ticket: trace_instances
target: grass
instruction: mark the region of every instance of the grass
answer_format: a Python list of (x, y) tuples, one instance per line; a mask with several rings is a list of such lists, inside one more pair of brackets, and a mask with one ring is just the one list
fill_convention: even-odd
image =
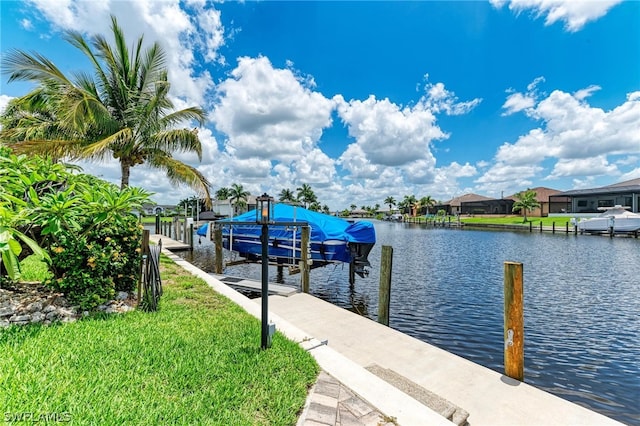
[(161, 264), (164, 290), (159, 312), (151, 313), (135, 311), (126, 314), (93, 316), (67, 325), (11, 327), (0, 332), (0, 407), (5, 416), (28, 413), (35, 418), (55, 414), (79, 424), (114, 425), (130, 424), (269, 425), (290, 425), (295, 423), (306, 398), (307, 390), (317, 376), (318, 368), (312, 356), (277, 332), (270, 350), (260, 350), (260, 322), (235, 304), (211, 290), (203, 281), (187, 273), (172, 262), (163, 257)]
[(541, 221), (543, 226), (551, 226), (555, 222), (556, 227), (563, 227), (570, 221), (570, 217), (528, 217), (528, 222), (524, 223), (522, 217), (513, 216), (511, 217), (461, 217), (461, 222), (471, 224), (491, 224), (514, 225), (519, 225), (528, 226), (530, 221), (535, 226), (539, 226)]

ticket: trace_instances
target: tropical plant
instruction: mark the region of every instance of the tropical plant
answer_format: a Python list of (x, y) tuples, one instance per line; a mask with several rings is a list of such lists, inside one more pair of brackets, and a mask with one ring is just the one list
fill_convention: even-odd
[(350, 207), (351, 211), (354, 211), (357, 207), (357, 205), (355, 204), (351, 204)]
[(525, 190), (527, 191), (522, 191), (514, 195), (517, 201), (513, 204), (512, 211), (514, 212), (519, 211), (523, 211), (523, 223), (528, 221), (527, 216), (527, 212), (531, 212), (536, 208), (540, 207), (540, 203), (536, 200), (537, 193), (530, 189)]
[(167, 76), (165, 53), (157, 42), (143, 50), (143, 36), (139, 37), (130, 53), (121, 29), (112, 15), (113, 46), (100, 34), (88, 41), (77, 31), (67, 31), (64, 39), (88, 58), (94, 70), (93, 76), (83, 72), (67, 76), (42, 54), (13, 50), (5, 56), (2, 66), (3, 73), (9, 74), (9, 81), (28, 81), (38, 84), (37, 88), (25, 96), (12, 100), (1, 120), (0, 140), (11, 142), (11, 148), (18, 153), (41, 154), (56, 159), (61, 158), (103, 160), (111, 156), (119, 161), (121, 172), (121, 190), (128, 186), (131, 168), (142, 163), (164, 171), (172, 183), (186, 183), (203, 195), (210, 203), (209, 182), (197, 169), (180, 161), (171, 155), (176, 152), (194, 152), (201, 159), (203, 149), (196, 129), (176, 128), (195, 119), (201, 126), (205, 119), (205, 112), (197, 106), (176, 110), (168, 95), (170, 86)]
[(15, 260), (26, 254), (29, 250), (48, 261), (53, 278), (44, 282), (58, 291), (62, 291), (71, 302), (79, 305), (84, 309), (90, 309), (107, 300), (118, 290), (131, 291), (136, 284), (139, 270), (141, 230), (132, 211), (140, 210), (143, 204), (149, 200), (149, 193), (134, 187), (128, 187), (122, 190), (91, 175), (72, 173), (64, 166), (43, 158), (0, 154), (0, 168), (8, 171), (0, 176), (0, 232), (2, 241), (10, 241), (3, 245), (3, 257), (14, 256), (9, 261), (15, 272)]
[(27, 245), (33, 253), (45, 260), (50, 260), (48, 254), (39, 246), (37, 242), (27, 236), (13, 226), (13, 224), (16, 220), (16, 213), (0, 203), (0, 280), (2, 276), (3, 266), (10, 280), (19, 280), (21, 274), (19, 257), (23, 250), (22, 244)]
[(412, 208), (417, 204), (417, 200), (415, 196), (413, 195), (405, 195), (403, 201), (401, 201), (398, 205), (399, 208), (405, 213), (411, 212)]
[(231, 194), (231, 189), (226, 187), (222, 187), (216, 191), (215, 196), (217, 200), (226, 200), (230, 198)]
[(384, 203), (385, 204), (389, 206), (390, 212), (396, 204), (396, 200), (391, 196), (389, 196), (385, 198)]
[(250, 192), (246, 191), (241, 184), (233, 183), (230, 190), (230, 194), (229, 199), (234, 208), (234, 213), (238, 206), (246, 206), (247, 197), (250, 195)]
[(437, 201), (430, 196), (424, 196), (418, 201), (420, 209), (421, 209), (426, 206), (426, 213), (428, 216), (429, 212), (429, 208), (435, 206), (436, 202)]
[(317, 202), (317, 198), (314, 192), (309, 184), (304, 184), (300, 187), (296, 188), (297, 194), (297, 200), (303, 203), (306, 209), (311, 203)]
[(278, 196), (280, 202), (284, 202), (284, 203), (297, 201), (295, 195), (292, 190), (285, 188), (280, 191), (280, 192)]

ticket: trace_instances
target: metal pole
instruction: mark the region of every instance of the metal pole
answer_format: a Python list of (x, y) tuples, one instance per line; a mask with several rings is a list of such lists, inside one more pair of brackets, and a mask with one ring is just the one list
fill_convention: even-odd
[(262, 228), (262, 292), (261, 335), (261, 348), (266, 350), (269, 346), (270, 348), (268, 322), (268, 225), (263, 223)]

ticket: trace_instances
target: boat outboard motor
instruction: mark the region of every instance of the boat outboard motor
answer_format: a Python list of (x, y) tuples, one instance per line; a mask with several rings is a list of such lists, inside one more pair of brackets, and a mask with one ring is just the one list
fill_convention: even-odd
[(373, 247), (376, 243), (348, 243), (349, 248), (352, 261), (354, 265), (354, 272), (362, 278), (368, 276), (369, 272), (366, 268), (372, 266), (368, 260), (368, 256)]

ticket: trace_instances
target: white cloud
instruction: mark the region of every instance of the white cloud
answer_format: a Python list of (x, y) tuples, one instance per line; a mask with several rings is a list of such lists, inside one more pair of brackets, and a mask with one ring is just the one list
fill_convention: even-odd
[[(546, 160), (552, 160), (553, 167), (546, 179), (600, 175), (615, 176), (621, 174), (621, 169), (607, 157), (616, 155), (634, 158), (640, 153), (640, 133), (637, 128), (640, 121), (640, 96), (635, 92), (628, 95), (627, 100), (620, 105), (608, 111), (590, 105), (586, 99), (600, 87), (590, 86), (572, 94), (557, 90), (525, 110), (526, 115), (541, 122), (540, 126), (519, 137), (515, 143), (505, 142), (497, 151), (495, 157), (496, 164), (477, 180), (480, 189), (491, 190), (511, 179), (530, 179), (543, 170), (541, 164)], [(623, 162), (617, 162), (620, 166), (628, 165)]]
[(1, 94), (0, 95), (0, 114), (2, 114), (10, 101), (14, 98), (12, 97), (7, 95)]
[(530, 83), (527, 86), (527, 91), (525, 94), (518, 92), (511, 88), (505, 92), (510, 93), (502, 107), (505, 111), (501, 116), (507, 116), (522, 111), (528, 111), (534, 106), (538, 97), (545, 94), (543, 93), (539, 93), (537, 86), (545, 81), (545, 77), (541, 76), (536, 78)]
[(25, 19), (20, 20), (20, 26), (24, 29), (28, 31), (34, 30), (33, 29), (34, 27), (32, 21), (28, 19), (25, 18)]
[(597, 20), (602, 17), (613, 7), (623, 1), (621, 0), (596, 0), (598, 1), (573, 0), (490, 0), (491, 4), (496, 8), (500, 8), (505, 4), (509, 4), (509, 9), (517, 14), (527, 10), (531, 11), (535, 18), (545, 17), (545, 25), (549, 26), (559, 21), (563, 21), (565, 25), (565, 30), (569, 32), (576, 32), (582, 29), (588, 22)]
[(231, 154), (239, 158), (261, 157), (289, 162), (311, 151), (321, 137), (323, 128), (330, 126), (333, 102), (322, 95), (303, 86), (289, 69), (275, 69), (266, 57), (250, 58), (244, 57), (238, 59), (238, 65), (231, 73), (230, 77), (218, 85), (219, 98), (211, 115), (217, 129), (227, 135), (226, 148)]
[(628, 172), (623, 174), (619, 177), (619, 181), (623, 182), (629, 180), (640, 178), (640, 167), (637, 167)]
[[(479, 104), (482, 100), (481, 98), (476, 98), (469, 101), (459, 102), (455, 93), (446, 89), (443, 83), (439, 82), (434, 84), (427, 82), (424, 89), (426, 93), (419, 101), (419, 104), (422, 104), (424, 108), (429, 110), (435, 114), (443, 112), (449, 115), (462, 115), (468, 113)], [(424, 79), (428, 78), (427, 74)]]
[[(435, 123), (436, 119), (433, 113), (422, 104), (418, 104), (414, 107), (401, 107), (393, 103), (388, 99), (378, 100), (372, 95), (364, 101), (354, 100), (347, 102), (340, 96), (335, 97), (339, 116), (348, 127), (349, 135), (355, 139), (360, 150), (356, 152), (363, 155), (372, 165), (395, 166), (400, 166), (419, 160), (429, 160), (431, 167), (435, 166), (435, 160), (430, 150), (430, 142), (448, 137)], [(343, 155), (340, 160), (346, 169), (352, 169), (352, 155)], [(349, 147), (346, 153), (352, 153), (356, 151)]]
[(615, 164), (609, 164), (605, 156), (596, 156), (596, 157), (577, 159), (560, 159), (555, 165), (553, 170), (547, 179), (552, 179), (562, 177), (585, 176), (612, 175), (618, 175), (619, 171)]
[(217, 49), (224, 44), (224, 29), (220, 21), (219, 12), (212, 8), (207, 8), (199, 2), (190, 2), (183, 6), (194, 8), (189, 12), (181, 8), (179, 0), (139, 0), (134, 2), (113, 0), (98, 1), (74, 0), (29, 0), (30, 4), (43, 15), (56, 30), (74, 30), (89, 34), (104, 34), (110, 40), (110, 14), (115, 15), (128, 40), (133, 41), (143, 34), (145, 43), (159, 42), (166, 51), (169, 79), (172, 83), (171, 93), (175, 96), (185, 98), (189, 104), (203, 105), (206, 93), (213, 88), (213, 82), (208, 72), (199, 70), (201, 59), (196, 57), (195, 52), (200, 53), (204, 61), (222, 60), (217, 54)]

